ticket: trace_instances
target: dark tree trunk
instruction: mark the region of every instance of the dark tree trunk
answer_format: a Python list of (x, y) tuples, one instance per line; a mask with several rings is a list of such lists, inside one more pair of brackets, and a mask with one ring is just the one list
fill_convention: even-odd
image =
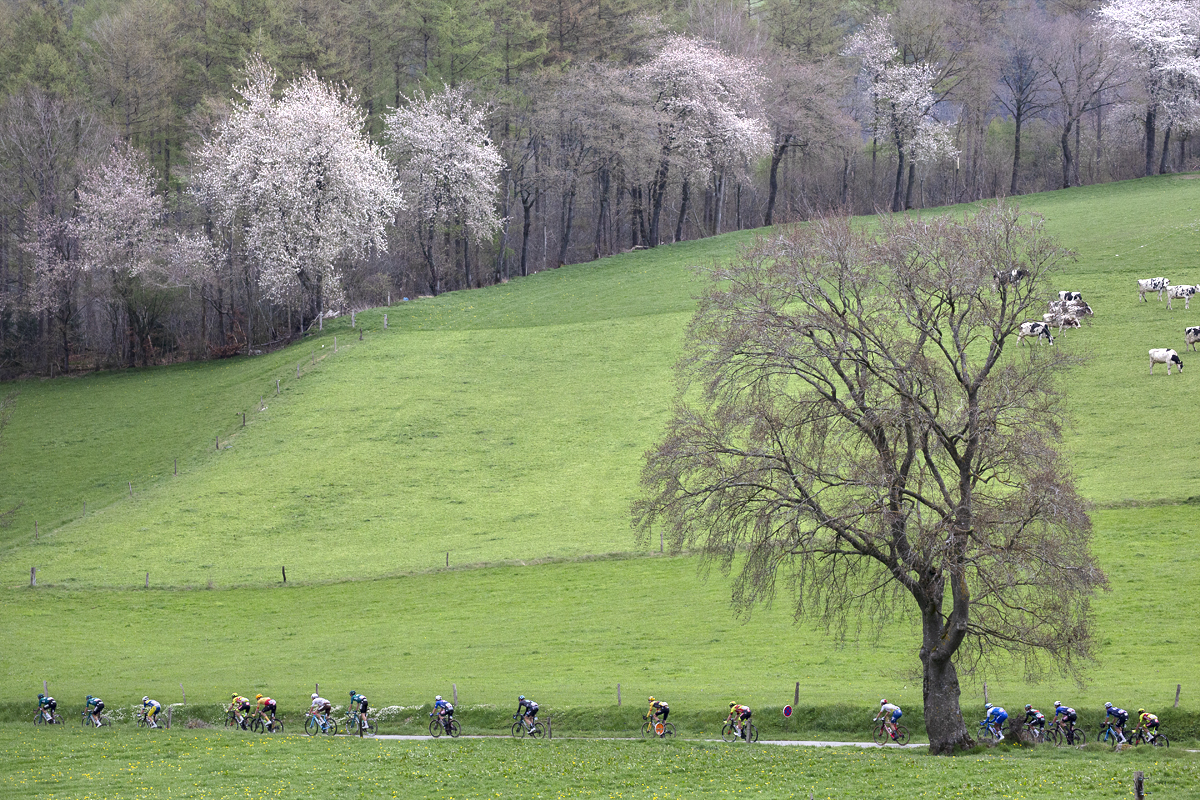
[(1015, 126), (1014, 141), (1014, 150), (1009, 191), (1010, 196), (1015, 196), (1017, 192), (1018, 169), (1020, 160), (1022, 127), (1023, 119), (1023, 110), (1019, 105), (1017, 111), (1014, 115)]
[(556, 266), (562, 266), (565, 262), (569, 248), (573, 225), (574, 203), (577, 187), (575, 181), (572, 180), (568, 191), (563, 198), (560, 217), (562, 234), (560, 242), (559, 253)]
[(652, 206), (647, 245), (654, 248), (659, 242), (659, 238), (661, 211), (668, 179), (670, 162), (668, 158), (669, 152), (668, 148), (664, 147), (662, 157), (651, 188), (651, 200)]
[(1071, 185), (1072, 163), (1072, 154), (1070, 144), (1071, 125), (1069, 123), (1063, 130), (1060, 139), (1062, 154), (1062, 169), (1063, 177), (1062, 188), (1069, 188)]
[(609, 189), (610, 179), (608, 167), (601, 167), (598, 173), (598, 207), (592, 258), (597, 260), (601, 254), (602, 237), (608, 212)]
[(523, 217), (522, 240), (520, 263), (520, 275), (525, 278), (528, 274), (527, 263), (528, 250), (528, 246), (531, 224), (531, 213), (533, 205), (533, 197), (522, 197)]
[(898, 131), (893, 131), (893, 137), (897, 152), (897, 168), (895, 177), (891, 207), (892, 212), (898, 212), (903, 210), (903, 195), (902, 197), (904, 174), (906, 163), (904, 151), (904, 144)]
[(686, 178), (683, 181), (681, 189), (681, 203), (675, 231), (674, 240), (677, 243), (682, 241), (683, 227), (685, 219), (689, 197), (689, 184)]
[[(922, 648), (924, 721), (929, 739), (931, 755), (951, 755), (955, 750), (969, 748), (974, 744), (965, 726), (960, 707), (960, 686), (952, 659), (926, 654), (931, 649), (927, 646)], [(936, 641), (942, 634), (941, 620), (935, 617), (932, 621), (932, 632), (928, 623), (924, 626), (926, 640), (932, 635)]]
[(915, 163), (910, 159), (908, 165), (908, 172), (907, 183), (905, 192), (904, 209), (909, 210), (913, 208), (912, 197), (915, 180)]
[(1144, 176), (1149, 176), (1153, 175), (1153, 168), (1156, 132), (1155, 128), (1156, 124), (1156, 108), (1152, 105), (1147, 110), (1144, 129), (1145, 131), (1145, 155)]
[(773, 222), (773, 213), (776, 201), (778, 182), (777, 176), (778, 168), (786, 152), (791, 139), (791, 134), (785, 134), (780, 142), (776, 144), (772, 152), (769, 174), (769, 191), (766, 211), (764, 221), (764, 226), (771, 226)]
[(1164, 134), (1159, 167), (1159, 175), (1167, 174), (1168, 170), (1169, 151), (1172, 129), (1171, 123), (1168, 123)]

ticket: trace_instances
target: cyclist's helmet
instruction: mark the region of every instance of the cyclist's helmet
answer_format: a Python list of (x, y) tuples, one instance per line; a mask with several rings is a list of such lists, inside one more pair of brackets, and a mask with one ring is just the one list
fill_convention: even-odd
[(989, 702), (985, 704), (985, 710), (989, 710), (993, 708), (993, 704)]
[(1138, 715), (1143, 714), (1145, 713), (1145, 709), (1143, 708), (1139, 708), (1138, 711)]
[(441, 695), (437, 695), (436, 697), (435, 695), (435, 701), (440, 701), (442, 700), (442, 696)]
[(86, 696), (86, 700), (89, 701), (93, 700), (93, 696), (89, 694), (89, 695)]
[(350, 697), (352, 698), (357, 694), (355, 690), (350, 690)]
[(736, 701), (732, 701), (729, 705), (730, 709), (732, 709), (737, 705)]
[(652, 703), (655, 702), (655, 698), (652, 696), (651, 695), (648, 699), (648, 702)]
[(886, 698), (880, 700), (881, 707), (882, 705), (886, 705), (888, 701), (887, 700)]
[(1056, 709), (1062, 707), (1062, 705), (1060, 701), (1054, 701), (1054, 706)]
[(525, 700), (526, 699), (524, 695), (519, 695), (518, 700), (521, 701)]
[(44, 699), (45, 697), (46, 696), (42, 693), (39, 693), (38, 698), (40, 700)]
[(311, 694), (311, 699), (313, 700), (317, 699), (319, 695), (315, 692)]
[(1113, 707), (1110, 701), (1105, 703), (1105, 707), (1106, 709), (1110, 709)]
[(231, 694), (231, 699), (235, 699), (239, 696), (238, 695), (235, 691), (235, 693)]
[(1027, 704), (1025, 707), (1025, 709), (1027, 712), (1032, 710), (1032, 706), (1031, 704)]
[(142, 699), (143, 704), (144, 703), (147, 703), (149, 700), (148, 696), (144, 696)]

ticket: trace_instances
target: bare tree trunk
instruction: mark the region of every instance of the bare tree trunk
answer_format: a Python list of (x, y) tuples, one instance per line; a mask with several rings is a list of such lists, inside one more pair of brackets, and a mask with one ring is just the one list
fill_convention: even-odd
[(680, 207), (673, 241), (677, 243), (682, 241), (683, 229), (689, 198), (689, 180), (685, 177), (682, 182)]
[(592, 258), (597, 259), (601, 254), (602, 236), (608, 212), (609, 188), (610, 178), (608, 169), (606, 165), (598, 171), (597, 179), (598, 183), (598, 207)]
[(723, 167), (719, 173), (717, 181), (717, 188), (715, 200), (715, 209), (714, 234), (718, 235), (722, 233), (723, 206), (726, 177), (726, 171)]
[(915, 163), (909, 158), (907, 183), (905, 192), (904, 209), (908, 210), (913, 208), (912, 201), (912, 197), (915, 178)]
[[(923, 625), (925, 644), (922, 648), (924, 720), (930, 743), (930, 755), (950, 755), (957, 749), (971, 747), (974, 743), (965, 727), (960, 706), (960, 688), (956, 669), (951, 658), (943, 658), (930, 654), (937, 651), (937, 643), (943, 633), (943, 624), (939, 614), (927, 614)], [(928, 641), (933, 637), (933, 645)]]
[[(782, 141), (776, 144), (772, 152), (769, 174), (769, 190), (767, 204), (767, 208), (764, 219), (764, 226), (771, 226), (773, 222), (773, 213), (776, 201), (778, 182), (777, 174), (779, 166), (788, 148), (792, 134), (784, 134)], [(874, 163), (874, 151), (873, 154), (873, 165)]]
[(1160, 164), (1159, 165), (1159, 175), (1167, 174), (1168, 170), (1169, 151), (1172, 129), (1172, 125), (1169, 121), (1164, 133)]
[(1062, 188), (1069, 188), (1071, 185), (1072, 163), (1072, 156), (1070, 142), (1071, 124), (1069, 123), (1064, 128), (1061, 135), (1060, 140), (1062, 155), (1062, 171), (1063, 177)]
[(1017, 192), (1018, 169), (1019, 169), (1021, 146), (1021, 140), (1023, 117), (1023, 110), (1019, 106), (1017, 111), (1014, 115), (1015, 126), (1014, 141), (1014, 149), (1009, 191), (1009, 196), (1015, 196)]
[(577, 189), (577, 183), (572, 177), (569, 190), (562, 199), (561, 219), (562, 223), (561, 227), (562, 233), (556, 266), (564, 265), (568, 252), (573, 225), (574, 207), (574, 201)]
[(1155, 129), (1156, 121), (1156, 107), (1152, 104), (1147, 110), (1144, 126), (1145, 136), (1145, 155), (1144, 176), (1150, 176), (1154, 174), (1153, 169), (1154, 155), (1156, 140), (1156, 133)]
[(651, 201), (652, 205), (648, 241), (646, 242), (649, 247), (655, 247), (659, 242), (659, 228), (662, 204), (664, 199), (669, 172), (668, 148), (664, 147), (662, 157), (651, 188)]
[(520, 275), (524, 277), (528, 276), (528, 269), (527, 265), (528, 257), (528, 250), (531, 222), (531, 213), (533, 205), (533, 201), (532, 197), (526, 198), (522, 197), (523, 217), (522, 240), (520, 262)]

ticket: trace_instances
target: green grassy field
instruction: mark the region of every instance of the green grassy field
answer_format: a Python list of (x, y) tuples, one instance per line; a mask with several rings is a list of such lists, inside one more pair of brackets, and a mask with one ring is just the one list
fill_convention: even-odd
[[(346, 318), (285, 351), (254, 358), (14, 384), (21, 394), (0, 462), (0, 508), (24, 503), (13, 527), (0, 533), (1, 704), (25, 702), (47, 681), (66, 706), (90, 691), (124, 703), (148, 693), (177, 703), (182, 682), (191, 702), (215, 703), (233, 691), (264, 691), (295, 705), (316, 681), (332, 695), (357, 687), (381, 705), (420, 704), (457, 682), (464, 703), (503, 707), (520, 691), (581, 716), (613, 705), (618, 682), (629, 699), (657, 692), (688, 713), (738, 698), (760, 707), (782, 706), (800, 680), (803, 707), (870, 706), (884, 695), (910, 705), (920, 699), (913, 632), (905, 620), (878, 631), (869, 623), (843, 646), (806, 622), (795, 625), (785, 597), (747, 622), (733, 619), (721, 575), (701, 583), (693, 559), (656, 557), (634, 543), (627, 516), (643, 454), (661, 430), (673, 395), (672, 369), (700, 282), (689, 268), (723, 258), (755, 234), (743, 233), (564, 268), (488, 289), (425, 299), (360, 314), (361, 342)], [(1083, 491), (1095, 504), (1096, 549), (1113, 589), (1096, 600), (1100, 660), (1069, 676), (1050, 674), (1031, 685), (1018, 667), (1004, 662), (964, 683), (964, 703), (981, 699), (981, 680), (1009, 707), (1026, 702), (1168, 706), (1179, 683), (1185, 712), (1200, 687), (1191, 609), (1197, 606), (1195, 524), (1200, 433), (1190, 422), (1196, 359), (1183, 352), (1183, 329), (1200, 314), (1137, 301), (1136, 278), (1166, 275), (1176, 283), (1200, 281), (1187, 271), (1200, 253), (1200, 181), (1170, 177), (1021, 197), (1022, 208), (1045, 213), (1051, 230), (1079, 254), (1057, 288), (1082, 291), (1097, 313), (1093, 323), (1061, 340), (1092, 359), (1069, 379), (1074, 423), (1068, 443)], [(1174, 346), (1191, 366), (1182, 376), (1146, 375), (1151, 346)], [(27, 589), (32, 566), (38, 567), (39, 590)], [(289, 587), (279, 587), (281, 565), (288, 567)]]
[(774, 798), (959, 798), (1130, 797), (1135, 770), (1144, 771), (1149, 797), (1187, 798), (1200, 794), (1200, 759), (1190, 754), (1144, 750), (1124, 753), (1039, 750), (1032, 753), (1002, 748), (946, 759), (909, 751), (799, 748), (695, 742), (640, 742), (467, 740), (430, 742), (362, 741), (357, 739), (251, 738), (214, 731), (83, 731), (76, 727), (49, 731), (9, 725), (0, 727), (0, 797), (45, 798), (144, 798), (148, 797), (223, 798), (309, 797), (331, 793), (341, 797), (535, 798), (687, 798), (699, 795)]

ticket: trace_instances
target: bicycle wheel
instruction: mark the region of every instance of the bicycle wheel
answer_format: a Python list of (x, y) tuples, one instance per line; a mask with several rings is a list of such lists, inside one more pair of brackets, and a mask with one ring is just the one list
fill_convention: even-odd
[(898, 744), (902, 745), (906, 744), (909, 738), (909, 731), (904, 725), (896, 725), (896, 733), (895, 740)]
[(644, 722), (640, 729), (641, 735), (644, 738), (650, 738), (651, 732), (652, 724), (648, 721)]
[(1157, 734), (1151, 741), (1151, 745), (1158, 747), (1169, 747), (1169, 741), (1165, 735), (1161, 734)]
[(41, 724), (45, 724), (46, 722), (44, 715), (40, 711), (36, 716), (34, 722), (35, 725)]
[(511, 735), (515, 738), (522, 738), (525, 734), (525, 728), (522, 722), (519, 720), (514, 722), (511, 728)]
[(439, 738), (444, 728), (436, 718), (430, 720), (429, 727), (428, 726), (429, 733), (433, 738)]
[(365, 727), (360, 727), (360, 736), (375, 736), (377, 733), (377, 724), (375, 721), (368, 719), (366, 723)]
[(84, 711), (81, 717), (81, 724), (85, 729), (89, 723), (89, 718), (88, 712)]
[(721, 739), (727, 742), (732, 742), (737, 738), (737, 734), (732, 723), (725, 723), (721, 729)]
[(282, 734), (284, 731), (284, 725), (282, 721), (278, 719), (271, 720), (265, 729), (267, 733), (277, 733)]
[(530, 737), (537, 739), (544, 738), (545, 734), (545, 729), (542, 723), (536, 721), (529, 733)]
[(458, 738), (461, 733), (461, 728), (457, 720), (452, 719), (449, 724), (450, 728), (450, 736), (453, 738)]
[(305, 725), (305, 731), (308, 736), (313, 736), (320, 731), (320, 723), (316, 717), (309, 716), (306, 720)]
[(228, 713), (226, 719), (225, 723), (225, 727), (236, 727), (238, 724), (236, 717), (236, 715), (232, 713)]
[(101, 715), (100, 719), (101, 727), (111, 727), (113, 723), (111, 717), (107, 715)]
[(662, 732), (659, 734), (660, 738), (673, 737), (676, 731), (674, 724), (665, 721), (662, 725)]
[(262, 734), (265, 730), (265, 726), (263, 722), (260, 718), (252, 719), (249, 724), (249, 731)]
[(336, 736), (339, 731), (337, 720), (330, 718), (324, 731), (327, 735)]
[(1072, 733), (1073, 738), (1069, 743), (1079, 748), (1084, 747), (1088, 741), (1088, 737), (1086, 731), (1081, 728), (1076, 728)]
[(747, 742), (757, 742), (759, 733), (757, 727), (752, 724), (748, 724), (747, 737)]

